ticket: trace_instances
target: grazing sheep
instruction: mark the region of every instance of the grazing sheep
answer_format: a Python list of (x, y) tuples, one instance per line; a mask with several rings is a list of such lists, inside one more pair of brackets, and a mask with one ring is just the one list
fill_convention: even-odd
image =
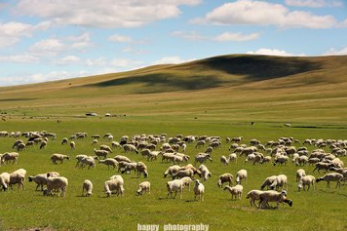
[(231, 153), (229, 156), (229, 161), (232, 162), (237, 163), (237, 154), (235, 153)]
[(11, 163), (13, 164), (17, 163), (17, 162), (19, 158), (19, 153), (15, 152), (8, 152), (4, 153), (1, 157), (1, 162), (5, 164)]
[(334, 167), (334, 164), (331, 163), (319, 162), (317, 164), (316, 162), (315, 169), (312, 171), (315, 172), (315, 170), (318, 170), (319, 173), (321, 169), (322, 171), (322, 169), (325, 170), (326, 173), (331, 167)]
[(109, 152), (106, 150), (100, 150), (102, 149), (96, 150), (98, 149), (94, 148), (94, 152), (96, 156), (100, 157), (104, 157), (102, 158), (106, 159)]
[(136, 172), (137, 172), (137, 177), (141, 177), (140, 176), (142, 173), (144, 176), (144, 178), (147, 178), (148, 176), (147, 167), (143, 162), (133, 163), (135, 162), (129, 163), (127, 163), (123, 162), (124, 166), (125, 166), (121, 171), (122, 175), (123, 174), (126, 172), (130, 172), (132, 170)]
[(46, 141), (42, 141), (40, 147), (38, 148), (43, 149), (47, 146), (48, 142)]
[(250, 199), (250, 203), (251, 207), (253, 204), (256, 208), (258, 206), (255, 203), (256, 200), (260, 200), (260, 194), (264, 192), (265, 191), (259, 190), (252, 190), (248, 192), (246, 198), (247, 199), (251, 198)]
[(199, 169), (201, 173), (201, 175), (204, 181), (205, 181), (209, 178), (213, 176), (212, 175), (211, 173), (206, 166), (202, 164), (202, 165), (199, 166)]
[(228, 165), (230, 161), (230, 158), (226, 158), (223, 154), (223, 156), (221, 156), (220, 160), (221, 164)]
[(131, 144), (126, 144), (124, 145), (123, 146), (124, 152), (135, 152), (137, 155), (139, 152), (135, 146)]
[[(259, 195), (260, 200), (259, 204), (259, 208), (269, 208), (269, 206), (268, 202), (276, 202), (277, 206), (276, 207), (278, 210), (279, 204), (280, 202), (281, 204), (286, 197), (288, 193), (284, 190), (283, 190), (280, 192), (279, 192), (272, 190), (267, 190), (269, 191), (265, 191)], [(291, 206), (291, 203), (290, 204)]]
[(99, 159), (99, 164), (104, 164), (108, 166), (108, 171), (109, 169), (110, 165), (111, 167), (112, 165), (113, 169), (118, 168), (119, 164), (118, 163), (115, 159), (111, 158), (106, 158), (108, 159), (100, 160)]
[(63, 145), (68, 144), (68, 138), (64, 137), (66, 138), (63, 138), (61, 144)]
[(305, 192), (305, 186), (309, 186), (307, 188), (307, 192), (309, 190), (311, 185), (313, 186), (313, 190), (315, 190), (315, 183), (316, 179), (315, 177), (311, 175), (306, 175), (308, 176), (304, 176), (300, 178), (298, 185), (298, 190), (299, 192), (302, 188)]
[[(195, 194), (194, 200), (196, 200), (197, 196), (199, 196), (201, 201), (204, 201), (205, 186), (198, 180), (195, 180), (194, 191), (194, 196)], [(228, 187), (227, 185), (226, 187)]]
[(167, 175), (170, 174), (172, 176), (178, 172), (181, 168), (181, 166), (177, 165), (172, 165), (174, 166), (170, 166), (164, 173), (164, 177), (165, 179)]
[(2, 188), (2, 190), (6, 191), (10, 182), (10, 174), (6, 172), (4, 172), (0, 174), (0, 184)]
[(43, 192), (43, 195), (47, 196), (48, 195), (52, 195), (52, 191), (55, 190), (57, 190), (61, 192), (61, 196), (64, 197), (65, 195), (66, 190), (68, 185), (68, 179), (64, 177), (60, 176), (56, 177), (48, 177), (47, 180), (47, 190), (46, 188)]
[(224, 187), (224, 190), (228, 190), (230, 192), (231, 196), (231, 199), (232, 201), (234, 196), (235, 200), (237, 199), (241, 200), (243, 190), (243, 186), (241, 185), (237, 185), (233, 187), (227, 186)]
[(100, 145), (100, 150), (104, 150), (109, 152), (110, 153), (114, 152), (113, 151), (108, 145), (102, 144), (104, 145)]
[(12, 190), (12, 185), (14, 184), (18, 184), (18, 190), (21, 186), (23, 190), (24, 188), (24, 183), (26, 172), (26, 170), (24, 169), (19, 169), (11, 173), (10, 174), (10, 178), (9, 185)]
[(233, 185), (233, 175), (229, 173), (225, 173), (221, 175), (220, 174), (219, 179), (217, 185), (220, 187), (224, 186), (223, 185), (223, 183), (229, 182), (229, 186)]
[(89, 156), (82, 154), (78, 154), (80, 155), (76, 155), (75, 160), (76, 158), (77, 162), (75, 166), (75, 168), (78, 167), (82, 167), (81, 164), (82, 159), (87, 157)]
[(190, 169), (179, 169), (176, 173), (172, 175), (172, 179), (175, 179), (179, 178), (179, 179), (184, 177), (188, 177), (193, 178), (194, 174), (194, 172)]
[(175, 192), (175, 196), (173, 198), (176, 198), (177, 193), (179, 190), (180, 194), (180, 199), (182, 199), (182, 193), (184, 186), (183, 181), (180, 179), (175, 179), (177, 180), (168, 181), (166, 184), (168, 192), (167, 197), (168, 199), (171, 194), (171, 198), (172, 197), (172, 193)]
[(120, 146), (119, 142), (113, 141), (111, 142), (111, 146), (113, 149), (117, 148), (121, 149), (121, 144)]
[(80, 167), (83, 169), (87, 164), (88, 168), (89, 170), (91, 166), (92, 167), (94, 168), (95, 166), (95, 160), (99, 157), (88, 156), (83, 158), (82, 158), (80, 162)]
[(122, 162), (120, 161), (124, 162), (128, 162), (128, 163), (132, 162), (128, 157), (120, 155), (117, 155), (113, 158), (119, 162)]
[(288, 156), (284, 156), (283, 155), (275, 157), (274, 162), (274, 166), (278, 165), (276, 164), (282, 164), (280, 165), (286, 164), (289, 158)]
[(74, 141), (71, 141), (70, 144), (69, 144), (71, 149), (75, 149), (76, 145)]
[(37, 186), (35, 190), (36, 192), (41, 185), (41, 191), (43, 191), (43, 186), (46, 185), (47, 185), (47, 173), (44, 174), (38, 174), (34, 176), (29, 176), (28, 179), (29, 182), (34, 182), (38, 185)]
[(211, 154), (204, 153), (200, 153), (196, 155), (195, 158), (195, 164), (198, 163), (202, 163), (206, 161), (206, 160), (210, 160), (212, 163), (212, 159), (210, 155)]
[(124, 188), (124, 182), (123, 178), (119, 175), (114, 175), (116, 176), (112, 176), (110, 180), (109, 180), (104, 183), (104, 190), (108, 198), (109, 197), (110, 197), (112, 193), (114, 193), (118, 196), (123, 196), (124, 194), (125, 189)]
[(322, 177), (316, 179), (316, 181), (317, 183), (323, 180), (327, 182), (327, 186), (329, 189), (330, 185), (330, 181), (336, 181), (337, 183), (335, 188), (339, 187), (340, 188), (341, 181), (345, 178), (344, 177), (342, 174), (334, 172), (335, 173), (329, 173), (325, 175)]
[(283, 190), (285, 187), (287, 190), (288, 179), (287, 181), (287, 176), (283, 174), (281, 174), (277, 176), (273, 182), (273, 183), (268, 187), (272, 190), (276, 189), (277, 191), (281, 186)]
[(266, 186), (268, 189), (270, 185), (274, 182), (277, 177), (276, 175), (272, 175), (272, 176), (266, 178), (263, 182), (261, 186), (261, 190), (263, 190)]
[(306, 176), (305, 170), (303, 169), (298, 169), (296, 173), (296, 182), (300, 182), (299, 181), (302, 177)]
[(139, 187), (137, 191), (136, 191), (138, 195), (142, 195), (146, 193), (147, 191), (149, 195), (150, 193), (150, 183), (149, 181), (145, 181), (141, 183), (140, 183), (138, 187)]
[(82, 187), (82, 196), (84, 196), (88, 197), (92, 195), (93, 185), (91, 181), (87, 179), (83, 182)]
[(268, 163), (270, 163), (272, 159), (272, 157), (270, 156), (264, 156), (263, 160), (262, 160), (261, 164)]
[(236, 184), (242, 184), (242, 180), (245, 180), (247, 183), (247, 179), (248, 173), (247, 175), (247, 170), (243, 169), (242, 169), (238, 171), (236, 175)]
[(62, 165), (64, 159), (65, 159), (69, 160), (69, 156), (61, 154), (52, 154), (50, 158), (53, 164), (57, 164), (57, 160), (58, 162), (59, 160)]

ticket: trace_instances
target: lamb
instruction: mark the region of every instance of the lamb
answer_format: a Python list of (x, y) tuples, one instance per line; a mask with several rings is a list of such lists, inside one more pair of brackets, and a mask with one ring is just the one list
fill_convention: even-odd
[(125, 189), (124, 188), (124, 182), (123, 178), (119, 175), (114, 175), (116, 176), (112, 176), (110, 180), (109, 180), (104, 183), (104, 189), (107, 196), (108, 197), (110, 197), (113, 191), (117, 196), (123, 196), (124, 194)]
[(71, 149), (75, 149), (76, 145), (74, 141), (71, 141), (70, 143), (70, 147)]
[(24, 169), (19, 169), (11, 173), (10, 174), (10, 178), (9, 185), (12, 190), (12, 185), (14, 184), (18, 184), (18, 190), (21, 186), (23, 190), (24, 188), (24, 183), (26, 172), (26, 170)]
[(93, 185), (91, 181), (87, 179), (83, 182), (82, 187), (82, 196), (88, 197), (92, 195)]
[(241, 185), (237, 185), (233, 187), (227, 186), (224, 187), (224, 190), (228, 190), (230, 192), (231, 196), (231, 200), (233, 200), (233, 198), (241, 200), (243, 190), (243, 186)]
[(100, 160), (99, 159), (99, 163), (100, 163), (104, 164), (108, 166), (108, 171), (110, 166), (114, 167), (113, 168), (113, 169), (118, 168), (119, 164), (118, 163), (115, 159), (111, 158), (106, 158), (108, 159)]
[(46, 185), (47, 185), (47, 173), (44, 174), (38, 174), (34, 176), (29, 176), (28, 179), (29, 182), (33, 182), (34, 181), (37, 185), (36, 189), (35, 190), (36, 192), (41, 185), (41, 191), (43, 191), (43, 186)]
[(3, 190), (6, 191), (10, 182), (10, 174), (8, 172), (4, 172), (0, 174), (0, 184)]
[(96, 150), (98, 149), (94, 148), (94, 152), (96, 156), (100, 157), (104, 157), (102, 158), (106, 159), (109, 152), (106, 150), (100, 150), (102, 149)]
[(52, 191), (54, 190), (58, 190), (61, 192), (61, 196), (64, 197), (65, 195), (66, 190), (68, 185), (68, 179), (64, 177), (60, 176), (56, 177), (48, 177), (47, 180), (47, 190), (46, 188), (43, 192), (43, 195), (47, 196), (48, 195), (52, 195)]
[(345, 178), (344, 177), (342, 174), (334, 172), (335, 173), (329, 173), (325, 175), (322, 177), (316, 179), (316, 181), (317, 183), (323, 180), (326, 181), (327, 181), (327, 186), (329, 189), (330, 185), (330, 181), (336, 181), (337, 183), (335, 188), (339, 187), (340, 188), (341, 181)]
[(145, 181), (141, 183), (140, 183), (138, 187), (139, 187), (137, 191), (138, 196), (139, 195), (142, 195), (146, 193), (147, 191), (150, 195), (150, 183), (149, 181)]
[(306, 176), (305, 170), (303, 169), (298, 169), (296, 173), (296, 182), (300, 182), (299, 181), (302, 177)]
[[(279, 206), (279, 203), (282, 203), (285, 198), (286, 200), (287, 193), (284, 189), (280, 192), (279, 192), (272, 190), (268, 190), (270, 191), (265, 191), (259, 195), (260, 200), (259, 205), (260, 208), (269, 208), (268, 202), (276, 202), (277, 206), (276, 205), (277, 210)], [(289, 203), (290, 207), (292, 203)]]
[(219, 179), (217, 185), (220, 187), (224, 186), (223, 185), (223, 183), (228, 182), (229, 182), (229, 186), (231, 186), (233, 183), (233, 175), (229, 173), (225, 173), (221, 175), (220, 174)]
[(251, 207), (253, 205), (257, 207), (257, 205), (255, 203), (256, 200), (260, 200), (260, 194), (264, 192), (265, 191), (259, 190), (252, 190), (248, 192), (246, 198), (247, 199), (251, 198), (250, 199), (250, 203)]
[(203, 201), (204, 201), (204, 197), (205, 189), (204, 185), (198, 180), (195, 180), (194, 190), (194, 194), (195, 194), (194, 200), (196, 200), (197, 196), (200, 196), (200, 200)]
[(175, 179), (177, 180), (168, 181), (166, 184), (168, 192), (167, 197), (168, 199), (171, 194), (171, 198), (172, 197), (172, 193), (175, 192), (175, 196), (173, 198), (176, 198), (177, 193), (179, 190), (180, 194), (180, 199), (182, 199), (182, 193), (184, 186), (183, 181), (180, 179)]
[(123, 146), (124, 152), (135, 152), (137, 155), (139, 152), (135, 146), (131, 144), (126, 144), (124, 145)]
[(270, 185), (274, 182), (277, 177), (276, 175), (272, 175), (272, 176), (266, 178), (263, 182), (261, 186), (261, 190), (263, 190), (266, 186), (268, 189)]
[(245, 180), (247, 183), (247, 174), (248, 176), (247, 171), (248, 170), (242, 169), (238, 171), (236, 175), (236, 183), (238, 184), (242, 184), (242, 180)]
[(204, 181), (205, 181), (209, 178), (213, 176), (212, 175), (211, 173), (206, 166), (202, 164), (202, 165), (199, 166), (199, 169), (201, 173), (201, 177), (202, 176)]
[(195, 158), (195, 163), (199, 163), (197, 162), (202, 163), (206, 161), (206, 160), (210, 160), (212, 163), (212, 159), (210, 155), (211, 154), (202, 153), (200, 153), (196, 155)]
[(274, 189), (276, 188), (277, 190), (281, 187), (284, 188), (286, 187), (287, 189), (287, 182), (288, 184), (287, 177), (287, 176), (283, 174), (281, 174), (277, 176), (273, 182), (269, 187), (269, 188), (273, 190)]
[(69, 156), (61, 154), (52, 154), (50, 158), (53, 164), (57, 164), (57, 160), (58, 162), (59, 160), (62, 165), (64, 159), (65, 159), (69, 160)]
[(315, 177), (311, 175), (306, 175), (308, 176), (304, 176), (300, 178), (298, 185), (298, 190), (299, 192), (302, 188), (305, 192), (305, 187), (307, 184), (308, 188), (307, 186), (307, 191), (309, 190), (311, 185), (313, 186), (313, 190), (315, 190), (315, 183), (316, 179)]

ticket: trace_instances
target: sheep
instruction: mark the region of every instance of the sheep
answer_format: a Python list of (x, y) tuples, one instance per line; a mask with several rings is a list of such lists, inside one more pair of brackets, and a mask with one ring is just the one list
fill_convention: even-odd
[(212, 157), (211, 159), (210, 154), (202, 153), (200, 153), (196, 155), (195, 158), (195, 164), (199, 162), (200, 163), (202, 163), (206, 161), (206, 160), (210, 160), (212, 163)]
[(306, 176), (306, 174), (304, 169), (298, 169), (296, 172), (296, 182), (300, 182), (299, 181), (302, 177)]
[[(259, 208), (269, 208), (268, 202), (276, 202), (277, 206), (276, 207), (278, 210), (279, 204), (280, 202), (281, 204), (286, 197), (287, 196), (287, 192), (284, 190), (283, 190), (280, 192), (279, 192), (272, 190), (267, 190), (269, 191), (265, 191), (259, 195), (260, 200), (259, 204)], [(288, 204), (291, 205), (291, 203)]]
[(11, 162), (13, 164), (17, 163), (17, 162), (19, 158), (19, 153), (15, 152), (8, 152), (4, 153), (1, 157), (1, 162), (5, 164), (7, 164)]
[(125, 164), (124, 170), (123, 168), (121, 172), (123, 175), (126, 172), (130, 172), (128, 171), (135, 170), (133, 171), (137, 172), (137, 177), (141, 177), (140, 176), (142, 173), (144, 176), (144, 178), (146, 178), (148, 177), (147, 166), (142, 162), (135, 163), (133, 162), (131, 163), (122, 163)]
[(206, 166), (202, 164), (202, 165), (199, 166), (199, 169), (201, 173), (201, 177), (202, 176), (204, 181), (205, 181), (209, 178), (213, 176), (212, 175), (211, 173)]
[(299, 192), (302, 188), (305, 192), (305, 188), (306, 184), (308, 186), (307, 191), (309, 190), (311, 185), (313, 186), (313, 190), (315, 190), (315, 183), (316, 179), (315, 177), (311, 175), (306, 175), (308, 176), (304, 176), (300, 178), (298, 185), (298, 190)]
[(228, 165), (230, 161), (230, 158), (226, 158), (223, 154), (223, 156), (221, 156), (220, 160), (221, 164)]
[(71, 141), (70, 144), (69, 144), (71, 149), (75, 149), (76, 145), (74, 141)]
[(276, 157), (274, 160), (274, 165), (275, 167), (278, 163), (282, 165), (287, 163), (287, 162), (289, 158), (288, 156), (284, 156), (283, 155)]
[(135, 152), (137, 155), (139, 152), (135, 146), (131, 144), (126, 144), (124, 145), (123, 146), (124, 152)]
[(303, 166), (308, 163), (308, 159), (309, 160), (307, 156), (299, 156), (296, 161), (296, 165), (303, 165)]
[(195, 180), (194, 190), (194, 194), (195, 194), (194, 200), (196, 200), (197, 196), (199, 196), (201, 201), (204, 201), (205, 186), (198, 180)]
[(111, 142), (111, 146), (113, 149), (118, 148), (120, 149), (121, 148), (121, 144), (120, 146), (119, 142), (113, 141)]
[(217, 185), (220, 187), (224, 186), (223, 185), (223, 183), (228, 182), (229, 182), (229, 186), (233, 185), (233, 175), (229, 173), (225, 173), (221, 175), (220, 174), (219, 179)]
[(128, 163), (132, 162), (128, 157), (120, 155), (117, 155), (113, 158), (119, 162), (122, 162), (120, 161), (124, 162), (128, 162)]
[(36, 192), (41, 185), (41, 191), (43, 191), (43, 186), (46, 185), (47, 185), (47, 173), (44, 174), (38, 174), (34, 176), (29, 176), (28, 179), (29, 182), (33, 182), (34, 181), (37, 185), (36, 189), (35, 190)]
[(327, 181), (327, 186), (329, 189), (330, 185), (330, 181), (336, 181), (337, 183), (335, 188), (339, 187), (340, 188), (341, 181), (345, 178), (344, 177), (342, 174), (334, 172), (335, 173), (329, 173), (325, 175), (322, 177), (316, 179), (316, 181), (317, 183), (323, 180), (326, 181)]
[(228, 190), (230, 192), (231, 196), (231, 200), (233, 200), (233, 198), (241, 200), (243, 190), (243, 186), (241, 185), (237, 185), (233, 187), (227, 186), (224, 187), (224, 190)]
[(113, 153), (112, 149), (107, 145), (103, 144), (104, 145), (100, 145), (100, 150), (104, 150), (110, 152), (108, 153)]
[(61, 144), (64, 145), (68, 143), (68, 137), (67, 139), (66, 137), (62, 139)]
[(139, 187), (137, 191), (136, 191), (138, 195), (142, 195), (146, 193), (147, 191), (149, 195), (150, 193), (150, 183), (149, 181), (145, 181), (141, 183), (140, 183), (138, 187)]
[(0, 174), (0, 184), (3, 190), (6, 191), (10, 182), (10, 174), (8, 172), (4, 172)]
[(178, 172), (181, 168), (181, 166), (177, 165), (172, 165), (174, 166), (170, 166), (164, 173), (164, 177), (165, 179), (167, 175), (170, 174), (171, 176)]
[(194, 175), (196, 174), (200, 177), (201, 177), (201, 173), (199, 169), (195, 168), (192, 164), (187, 164), (187, 165), (181, 168), (182, 169), (189, 169), (193, 171)]
[(235, 153), (231, 153), (229, 156), (229, 161), (232, 162), (237, 163), (237, 154)]
[(89, 170), (91, 166), (92, 167), (94, 168), (95, 166), (95, 160), (98, 158), (96, 157), (89, 156), (82, 158), (80, 162), (80, 167), (83, 168), (87, 165), (88, 167)]
[(52, 154), (50, 158), (53, 164), (57, 164), (57, 160), (58, 162), (59, 160), (62, 165), (64, 159), (65, 159), (69, 160), (69, 156), (61, 154)]
[(180, 194), (180, 199), (182, 199), (182, 193), (184, 186), (183, 181), (180, 179), (175, 179), (177, 180), (168, 181), (166, 184), (168, 192), (167, 197), (168, 199), (171, 194), (171, 198), (172, 197), (172, 193), (175, 192), (175, 196), (173, 198), (176, 198), (177, 193), (179, 190)]
[(91, 181), (87, 179), (83, 182), (82, 187), (82, 196), (88, 197), (92, 195), (93, 185)]
[(100, 150), (102, 149), (96, 150), (98, 149), (94, 148), (94, 152), (96, 156), (100, 157), (104, 157), (102, 158), (106, 159), (109, 152), (106, 150)]
[(11, 173), (10, 174), (10, 178), (9, 185), (12, 190), (12, 185), (14, 184), (18, 184), (18, 190), (21, 186), (23, 190), (24, 188), (24, 183), (26, 172), (26, 170), (24, 169), (19, 169)]
[(261, 190), (263, 190), (266, 186), (268, 189), (270, 185), (274, 182), (277, 177), (276, 175), (272, 175), (272, 176), (266, 178), (263, 182), (261, 186)]
[(110, 166), (111, 166), (114, 168), (112, 169), (118, 168), (119, 164), (118, 163), (115, 159), (111, 158), (106, 158), (108, 159), (100, 160), (99, 159), (99, 164), (101, 163), (106, 165), (108, 166), (108, 170)]
[(46, 141), (42, 141), (40, 147), (38, 148), (43, 149), (47, 146), (48, 142)]
[(284, 190), (284, 188), (287, 188), (288, 180), (287, 181), (287, 176), (283, 174), (281, 174), (277, 176), (273, 182), (273, 183), (268, 187), (272, 190), (276, 188), (278, 190), (281, 186)]
[(238, 171), (236, 175), (236, 184), (242, 184), (242, 180), (245, 180), (247, 183), (247, 174), (248, 176), (247, 171), (248, 170), (242, 169)]
[(270, 156), (264, 156), (263, 160), (262, 160), (261, 164), (268, 163), (270, 163), (272, 159), (272, 157)]
[(246, 199), (250, 199), (250, 203), (251, 207), (253, 204), (256, 208), (258, 206), (255, 203), (256, 200), (260, 200), (260, 194), (264, 192), (265, 191), (259, 190), (252, 190), (248, 192), (246, 196)]
[(61, 192), (61, 196), (64, 197), (65, 195), (66, 190), (68, 185), (68, 179), (64, 177), (60, 176), (56, 177), (51, 177), (51, 176), (47, 178), (47, 187), (43, 192), (43, 196), (52, 195), (52, 191), (54, 190), (58, 190)]
[(320, 170), (324, 169), (326, 173), (329, 169), (329, 168), (334, 166), (334, 164), (330, 163), (318, 162), (317, 164), (316, 162), (315, 169), (312, 171), (315, 172), (315, 170), (319, 170), (317, 171), (320, 172)]
[(109, 180), (104, 183), (104, 190), (108, 198), (109, 197), (110, 197), (113, 191), (117, 196), (123, 196), (124, 194), (125, 189), (124, 188), (124, 181), (122, 177), (118, 175), (114, 176)]
[(89, 156), (82, 154), (78, 154), (80, 155), (76, 155), (75, 160), (76, 158), (77, 162), (75, 166), (75, 169), (77, 167), (81, 167), (81, 163), (82, 159), (87, 157)]
[(190, 186), (193, 181), (191, 177), (184, 177), (182, 178), (181, 179), (182, 183), (183, 181), (183, 186), (188, 186), (188, 190), (190, 193)]

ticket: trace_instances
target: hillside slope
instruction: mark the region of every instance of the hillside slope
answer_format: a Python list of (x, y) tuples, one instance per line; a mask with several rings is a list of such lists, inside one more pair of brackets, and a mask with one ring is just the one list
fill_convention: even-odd
[[(113, 111), (119, 113), (129, 113), (139, 115), (165, 115), (174, 113), (188, 115), (199, 115), (203, 112), (205, 117), (209, 115), (205, 111), (210, 111), (212, 116), (218, 114), (232, 114), (236, 119), (237, 111), (248, 116), (258, 114), (260, 119), (276, 119), (287, 110), (302, 110), (301, 115), (306, 119), (318, 118), (325, 119), (335, 118), (345, 111), (347, 99), (347, 56), (315, 57), (282, 57), (243, 55), (226, 55), (175, 65), (163, 65), (153, 66), (133, 71), (57, 81), (28, 85), (0, 88), (0, 106), (2, 110), (17, 110), (11, 114), (30, 115), (37, 113), (33, 108), (46, 108), (39, 113), (48, 115), (77, 114), (93, 110), (101, 112)], [(286, 112), (286, 117), (293, 118), (294, 114)], [(266, 111), (271, 111), (274, 107), (276, 112), (267, 115)], [(335, 108), (332, 114), (330, 108)], [(311, 113), (316, 112), (316, 117)]]

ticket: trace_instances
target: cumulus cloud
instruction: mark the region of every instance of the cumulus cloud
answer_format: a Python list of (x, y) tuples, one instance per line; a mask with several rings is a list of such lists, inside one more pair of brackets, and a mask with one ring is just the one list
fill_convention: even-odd
[(115, 34), (111, 36), (107, 39), (110, 41), (118, 43), (132, 43), (134, 40), (130, 37), (117, 34)]
[(328, 51), (323, 54), (324, 55), (328, 56), (331, 55), (347, 55), (347, 47), (343, 47), (345, 48), (338, 49), (332, 48), (328, 50)]
[(67, 49), (67, 46), (61, 41), (57, 39), (45, 39), (36, 43), (29, 48), (29, 51), (34, 54), (38, 55), (42, 55), (49, 56), (55, 55), (64, 50)]
[(343, 6), (343, 3), (340, 1), (322, 0), (286, 0), (285, 3), (290, 6), (301, 7), (310, 7), (314, 8), (329, 7), (339, 7)]
[(291, 11), (283, 5), (261, 1), (243, 0), (237, 0), (239, 1), (224, 4), (208, 13), (202, 18), (198, 18), (191, 21), (194, 23), (203, 23), (222, 25), (272, 25), (280, 27), (296, 27), (316, 29), (325, 28), (330, 28), (336, 26), (337, 22), (333, 16), (329, 15), (320, 16), (311, 14), (310, 12), (300, 11)]
[(250, 51), (246, 53), (248, 54), (263, 55), (280, 56), (304, 56), (304, 54), (298, 54), (300, 55), (293, 54), (283, 50), (275, 49), (262, 48), (255, 51)]
[(15, 11), (20, 14), (34, 16), (48, 19), (56, 23), (66, 25), (74, 25), (98, 28), (113, 28), (138, 27), (155, 21), (179, 16), (181, 12), (178, 6), (185, 5), (193, 6), (200, 3), (200, 0), (129, 0), (125, 1), (101, 0), (96, 5), (94, 0), (86, 0), (82, 1), (78, 0), (63, 0), (57, 1), (35, 0), (19, 0)]
[(70, 55), (66, 56), (57, 61), (54, 62), (54, 64), (63, 65), (74, 65), (79, 64), (81, 63), (81, 59), (78, 57), (73, 55)]
[(39, 58), (36, 57), (32, 55), (28, 54), (19, 54), (21, 55), (16, 55), (0, 56), (0, 62), (17, 63), (35, 63), (39, 62)]

